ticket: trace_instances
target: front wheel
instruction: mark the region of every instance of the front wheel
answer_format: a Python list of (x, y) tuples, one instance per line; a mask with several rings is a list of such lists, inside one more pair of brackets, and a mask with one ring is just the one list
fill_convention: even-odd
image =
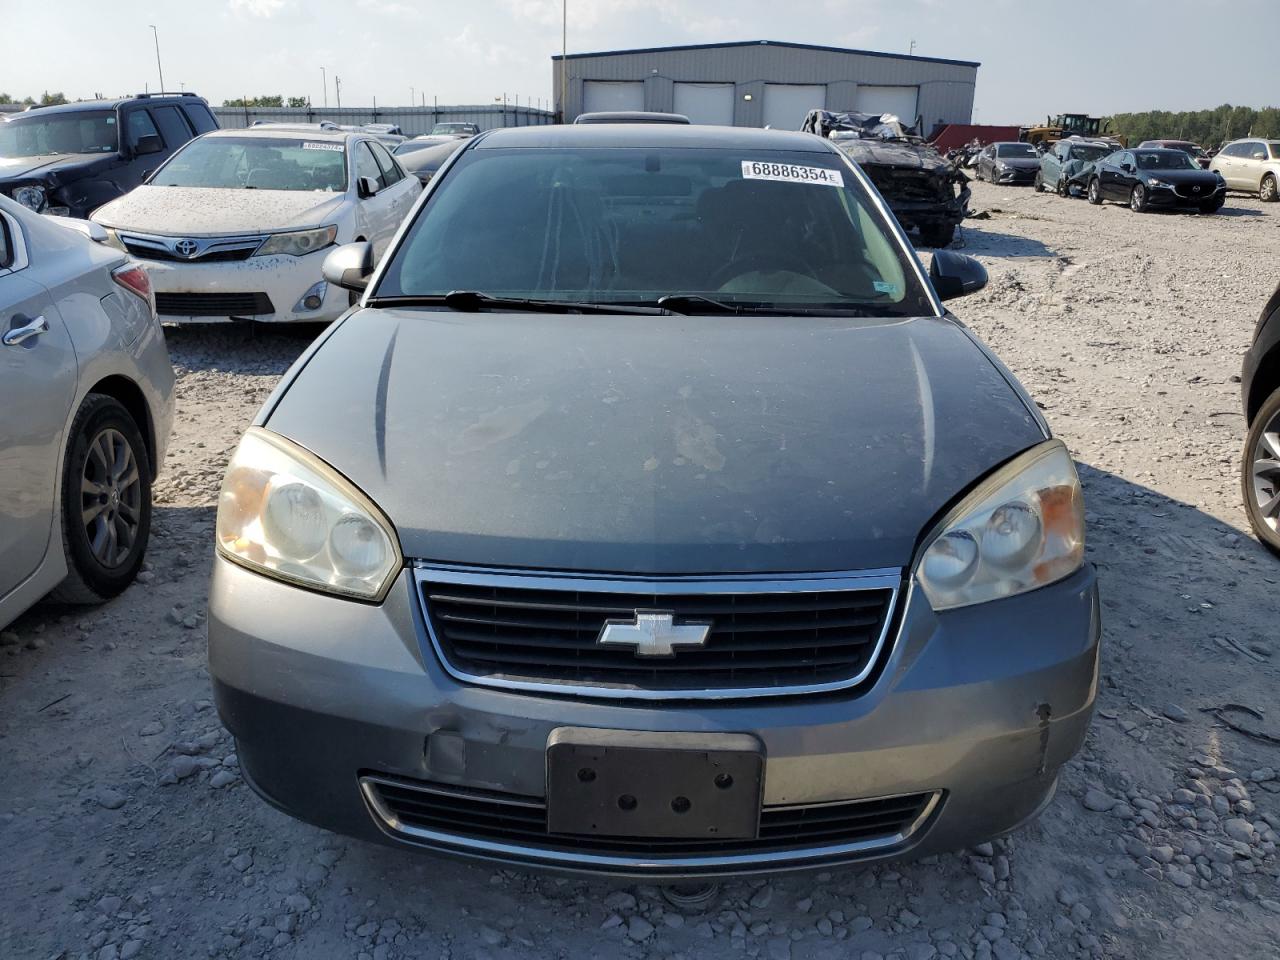
[(1246, 441), (1242, 467), (1243, 498), (1250, 524), (1258, 538), (1268, 549), (1280, 556), (1280, 389), (1276, 389), (1264, 403), (1252, 422)]
[(1280, 198), (1280, 187), (1278, 187), (1276, 177), (1272, 174), (1267, 174), (1261, 181), (1259, 196), (1262, 202), (1277, 202)]
[(1097, 177), (1090, 179), (1087, 190), (1087, 195), (1089, 203), (1096, 205), (1101, 205), (1103, 201)]
[(1130, 202), (1130, 206), (1133, 211), (1139, 213), (1147, 212), (1147, 200), (1145, 188), (1141, 184), (1137, 184), (1131, 189)]
[(70, 603), (99, 603), (117, 595), (132, 583), (142, 563), (149, 537), (152, 512), (150, 459), (138, 425), (125, 407), (112, 397), (90, 393), (73, 420), (63, 471), (61, 504), (63, 545), (68, 564), (68, 576), (51, 594), (55, 600)]
[(1070, 196), (1069, 186), (1065, 176), (1060, 176), (1056, 185), (1056, 192), (1058, 196), (1066, 198)]
[(1035, 192), (1045, 192), (1045, 187), (1041, 172), (1037, 171), (1034, 178), (1033, 185)]

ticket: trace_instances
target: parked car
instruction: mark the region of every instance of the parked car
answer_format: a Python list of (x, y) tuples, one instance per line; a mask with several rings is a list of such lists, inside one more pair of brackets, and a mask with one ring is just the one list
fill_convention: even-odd
[(946, 247), (953, 241), (957, 227), (968, 213), (969, 178), (956, 163), (945, 158), (910, 129), (905, 127), (894, 116), (812, 110), (806, 117), (801, 129), (830, 141), (860, 166), (878, 189), (905, 231), (918, 230), (921, 246)]
[(1269, 549), (1280, 556), (1280, 285), (1265, 305), (1255, 330), (1252, 344), (1244, 359), (1241, 380), (1242, 398), (1247, 427), (1247, 435), (1242, 465), (1242, 492), (1248, 518), (1257, 538)]
[(1180, 140), (1147, 140), (1138, 145), (1138, 149), (1160, 148), (1181, 150), (1191, 156), (1201, 168), (1208, 169), (1211, 157), (1202, 147), (1190, 141)]
[(1019, 826), (1049, 803), (1060, 767), (1082, 744), (1096, 697), (1100, 612), (1073, 460), (1009, 372), (941, 303), (985, 285), (982, 265), (951, 250), (934, 253), (929, 276), (862, 171), (828, 140), (796, 132), (658, 124), (524, 127), (488, 131), (464, 145), (375, 270), (368, 243), (330, 253), (325, 276), (362, 292), (361, 306), (331, 327), (284, 379), (234, 453), (219, 498), (208, 644), (216, 699), (246, 779), (272, 805), (310, 822), (372, 840), (519, 864), (630, 876), (754, 873), (958, 849)]
[(86, 101), (30, 109), (0, 124), (0, 192), (35, 211), (78, 218), (87, 217), (98, 207), (130, 191), (171, 154), (194, 137), (218, 128), (206, 101), (192, 94), (144, 94), (129, 98)]
[(690, 119), (686, 116), (681, 114), (641, 111), (602, 111), (581, 114), (574, 120), (574, 124), (629, 123), (645, 123), (690, 124)]
[(151, 485), (164, 458), (173, 415), (174, 375), (154, 309), (147, 272), (123, 254), (86, 237), (97, 229), (87, 223), (43, 217), (0, 196), (0, 439), (0, 628), (50, 592), (62, 602), (97, 603), (119, 594), (132, 582), (145, 556), (151, 520)]
[(442, 141), (433, 138), (427, 142), (420, 142), (416, 140), (405, 141), (393, 151), (401, 165), (406, 171), (416, 176), (424, 185), (430, 181), (444, 163), (462, 146), (465, 141), (457, 138), (449, 138)]
[(1073, 137), (1056, 142), (1040, 156), (1039, 167), (1034, 184), (1036, 191), (1053, 190), (1060, 196), (1068, 196), (1077, 188), (1083, 192), (1096, 162), (1112, 153), (1115, 148), (1107, 142)]
[(975, 162), (975, 174), (979, 180), (985, 179), (994, 184), (1033, 184), (1040, 169), (1041, 156), (1032, 144), (1019, 142), (998, 142), (987, 145), (979, 154)]
[(274, 125), (206, 134), (177, 153), (140, 188), (96, 212), (93, 218), (109, 230), (110, 242), (145, 262), (155, 287), (159, 313), (164, 321), (330, 321), (343, 312), (352, 302), (347, 292), (324, 281), (320, 266), (330, 246), (366, 239), (380, 255), (421, 191), (419, 179), (409, 176), (378, 140), (370, 135), (313, 128), (297, 131)]
[(1210, 169), (1220, 173), (1229, 189), (1258, 194), (1263, 202), (1276, 202), (1280, 197), (1280, 140), (1266, 140), (1250, 138), (1227, 143), (1211, 160)]
[(1158, 149), (1119, 150), (1096, 163), (1088, 181), (1087, 193), (1090, 203), (1101, 204), (1106, 200), (1125, 202), (1136, 212), (1144, 212), (1152, 208), (1194, 208), (1203, 213), (1216, 213), (1225, 203), (1226, 186), (1220, 174), (1200, 169), (1192, 157), (1180, 150)]
[(430, 136), (452, 136), (462, 138), (468, 138), (479, 134), (480, 130), (477, 124), (466, 122), (440, 122), (433, 125)]

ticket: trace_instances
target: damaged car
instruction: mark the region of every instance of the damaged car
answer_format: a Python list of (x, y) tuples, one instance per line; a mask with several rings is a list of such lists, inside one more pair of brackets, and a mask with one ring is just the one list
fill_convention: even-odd
[(798, 132), (666, 124), (535, 126), (491, 130), (468, 141), (436, 177), (377, 268), (367, 242), (332, 250), (324, 275), (362, 297), (286, 374), (234, 451), (219, 495), (208, 623), (210, 676), (245, 779), (268, 803), (308, 823), (382, 843), (515, 865), (663, 880), (782, 871), (952, 851), (1004, 834), (1041, 813), (1087, 732), (1098, 686), (1100, 610), (1074, 462), (1010, 372), (943, 304), (987, 283), (980, 262), (938, 250), (927, 273), (862, 170), (830, 141)]
[(956, 228), (968, 214), (969, 180), (955, 161), (946, 158), (892, 116), (813, 110), (807, 115), (802, 129), (830, 140), (861, 167), (881, 194), (905, 231), (918, 230), (922, 246), (946, 247), (953, 241)]
[(1057, 142), (1041, 155), (1034, 185), (1037, 191), (1052, 191), (1063, 197), (1075, 195), (1077, 190), (1083, 194), (1095, 164), (1111, 154), (1117, 147), (1106, 141), (1071, 137)]

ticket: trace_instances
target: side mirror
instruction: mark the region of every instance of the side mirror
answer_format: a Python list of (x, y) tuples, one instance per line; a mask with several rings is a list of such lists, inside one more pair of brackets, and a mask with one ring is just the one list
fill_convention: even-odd
[(163, 143), (159, 135), (145, 135), (139, 138), (133, 150), (135, 156), (139, 156), (153, 154), (161, 152), (164, 148)]
[(1126, 163), (1121, 164), (1121, 170), (1127, 173), (1133, 173), (1134, 169), (1133, 165)]
[(377, 180), (371, 177), (360, 177), (357, 182), (357, 191), (359, 198), (363, 199), (373, 197), (379, 192), (379, 188)]
[(940, 299), (945, 301), (974, 293), (984, 288), (988, 282), (988, 273), (981, 263), (972, 257), (946, 250), (934, 250), (929, 276)]
[(365, 291), (374, 269), (373, 245), (365, 240), (341, 245), (328, 254), (322, 264), (322, 275), (325, 281), (346, 289), (358, 292)]

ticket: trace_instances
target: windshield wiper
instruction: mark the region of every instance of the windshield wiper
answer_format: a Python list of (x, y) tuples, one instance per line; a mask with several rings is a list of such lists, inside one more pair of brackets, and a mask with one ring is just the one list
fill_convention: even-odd
[(874, 315), (869, 311), (869, 305), (853, 304), (757, 303), (726, 302), (695, 294), (673, 294), (660, 297), (655, 302), (657, 306), (674, 313), (688, 315), (756, 315), (779, 316), (815, 315), (866, 317)]
[(661, 308), (604, 302), (584, 302), (541, 299), (496, 297), (477, 291), (452, 291), (442, 295), (401, 295), (372, 297), (365, 304), (371, 307), (419, 306), (441, 306), (461, 312), (477, 312), (481, 310), (504, 310), (528, 312), (560, 313), (619, 314), (660, 315), (669, 312)]
[(656, 306), (678, 314), (707, 313), (740, 314), (745, 312), (743, 305), (726, 303), (705, 296), (689, 294), (673, 294), (663, 296), (657, 299)]

